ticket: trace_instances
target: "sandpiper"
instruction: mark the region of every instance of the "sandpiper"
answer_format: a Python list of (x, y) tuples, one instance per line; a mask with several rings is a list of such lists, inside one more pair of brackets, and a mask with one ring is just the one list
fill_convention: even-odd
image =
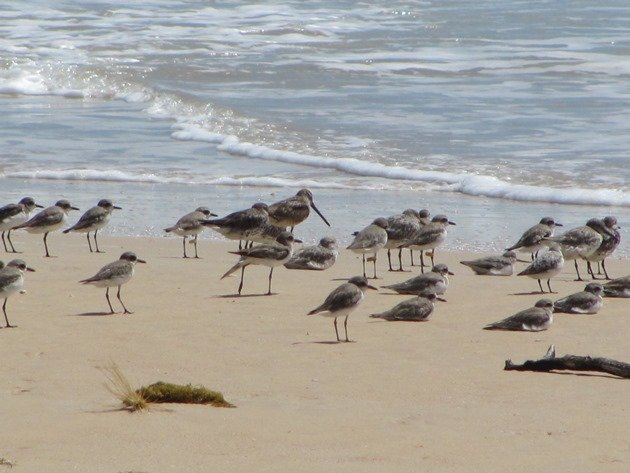
[(364, 299), (364, 295), (367, 289), (378, 290), (369, 284), (366, 276), (355, 276), (348, 280), (348, 282), (339, 286), (330, 293), (322, 304), (315, 309), (311, 310), (307, 315), (320, 315), (334, 318), (334, 325), (337, 341), (341, 341), (339, 337), (337, 326), (337, 317), (345, 317), (344, 322), (344, 326), (346, 338), (346, 342), (350, 341), (348, 336), (347, 325), (348, 316), (355, 310)]
[(21, 290), (24, 283), (24, 274), (27, 270), (32, 272), (35, 270), (28, 267), (24, 261), (20, 259), (16, 259), (9, 262), (6, 267), (0, 269), (0, 298), (4, 298), (4, 302), (2, 307), (6, 323), (5, 328), (11, 328), (16, 326), (10, 324), (7, 316), (6, 307), (8, 299), (11, 295)]
[(64, 226), (67, 219), (67, 215), (70, 210), (80, 210), (76, 207), (72, 206), (68, 200), (63, 199), (56, 202), (56, 204), (41, 211), (26, 222), (13, 228), (16, 229), (24, 229), (30, 233), (38, 234), (44, 233), (43, 239), (45, 247), (45, 256), (50, 257), (49, 251), (47, 245), (47, 237), (50, 232), (57, 230)]
[(164, 229), (165, 232), (175, 234), (183, 237), (183, 258), (188, 258), (186, 251), (186, 242), (188, 237), (190, 236), (194, 237), (192, 241), (195, 249), (195, 258), (199, 258), (197, 250), (197, 241), (198, 235), (206, 228), (201, 222), (212, 216), (217, 216), (217, 214), (212, 213), (207, 207), (198, 207), (196, 210), (185, 215), (178, 220), (175, 225)]
[(531, 253), (531, 258), (533, 261), (537, 252), (546, 247), (542, 239), (553, 236), (554, 234), (555, 227), (564, 225), (556, 222), (552, 217), (543, 217), (538, 224), (531, 227), (525, 231), (517, 243), (506, 249), (507, 250), (518, 250), (525, 253)]
[(571, 229), (563, 234), (555, 237), (549, 237), (545, 239), (559, 243), (565, 260), (574, 260), (575, 269), (577, 274), (577, 281), (582, 281), (579, 271), (577, 261), (579, 258), (586, 259), (594, 253), (601, 245), (605, 234), (614, 238), (614, 234), (609, 230), (600, 219), (592, 218), (586, 222), (586, 225)]
[(556, 312), (560, 312), (576, 314), (596, 314), (601, 308), (603, 304), (602, 293), (603, 295), (603, 286), (597, 283), (590, 283), (585, 286), (584, 291), (569, 295), (554, 302), (554, 308)]
[(202, 224), (216, 231), (231, 240), (239, 240), (239, 249), (241, 249), (243, 240), (247, 241), (251, 235), (259, 231), (262, 226), (269, 224), (268, 206), (263, 203), (256, 203), (251, 208), (231, 213), (224, 217), (216, 219), (202, 220)]
[(5, 232), (7, 235), (7, 239), (11, 248), (11, 253), (17, 253), (10, 238), (11, 230), (15, 227), (27, 221), (32, 211), (36, 208), (44, 208), (40, 205), (35, 203), (34, 199), (30, 197), (24, 197), (19, 203), (6, 205), (0, 208), (0, 231), (2, 231), (2, 241), (6, 252), (9, 252), (5, 239)]
[(405, 243), (401, 246), (420, 251), (421, 263), (421, 271), (424, 272), (423, 250), (432, 250), (430, 255), (433, 267), (435, 265), (434, 261), (435, 249), (445, 242), (447, 234), (447, 229), (449, 225), (457, 225), (451, 221), (444, 215), (436, 215), (431, 220), (431, 222), (420, 227), (418, 231)]
[(509, 276), (513, 274), (514, 266), (515, 262), (518, 261), (516, 252), (512, 250), (508, 250), (499, 256), (491, 256), (469, 261), (461, 261), (460, 263), (471, 268), (477, 275), (505, 276)]
[[(593, 279), (598, 279), (594, 273), (591, 266), (591, 262), (597, 262), (599, 267), (600, 265), (603, 270), (605, 279), (610, 279), (605, 266), (605, 259), (615, 251), (621, 242), (621, 234), (618, 229), (622, 228), (618, 224), (617, 218), (613, 216), (605, 216), (602, 220), (603, 225), (608, 229), (610, 234), (604, 234), (602, 243), (594, 253), (587, 257), (587, 268)], [(601, 274), (599, 270), (597, 274)]]
[(545, 294), (541, 282), (542, 279), (547, 279), (547, 284), (549, 289), (549, 293), (553, 293), (553, 292), (550, 286), (550, 279), (559, 274), (563, 268), (564, 262), (563, 255), (558, 245), (552, 244), (545, 253), (540, 253), (532, 262), (529, 266), (519, 273), (518, 276), (526, 276), (537, 279), (541, 292)]
[(386, 229), (387, 235), (387, 241), (384, 247), (387, 251), (389, 271), (394, 271), (391, 262), (391, 249), (398, 249), (399, 268), (398, 271), (403, 271), (402, 260), (402, 245), (406, 242), (418, 231), (421, 226), (419, 213), (413, 209), (408, 209), (399, 214), (387, 218), (388, 225)]
[(400, 294), (406, 294), (422, 296), (427, 296), (431, 294), (441, 295), (445, 293), (448, 287), (449, 283), (448, 275), (454, 275), (445, 264), (437, 264), (432, 268), (431, 272), (419, 275), (400, 283), (390, 285), (382, 286), (384, 288), (390, 289)]
[(249, 265), (260, 265), (270, 267), (269, 279), (269, 283), (267, 295), (271, 295), (271, 284), (273, 271), (274, 267), (284, 265), (291, 257), (293, 253), (293, 242), (301, 243), (301, 240), (295, 239), (291, 233), (284, 231), (277, 239), (276, 243), (259, 245), (229, 253), (240, 255), (239, 261), (220, 278), (223, 279), (241, 268), (241, 277), (238, 289), (238, 294), (241, 295), (243, 284), (244, 270)]
[(606, 297), (613, 297), (630, 298), (630, 275), (623, 277), (612, 280), (603, 285), (603, 290)]
[(134, 267), (136, 263), (146, 263), (146, 261), (138, 258), (135, 253), (129, 251), (123, 253), (118, 260), (103, 266), (95, 275), (90, 278), (78, 281), (83, 284), (90, 284), (96, 287), (106, 287), (106, 298), (112, 315), (115, 313), (109, 298), (109, 287), (118, 286), (117, 297), (124, 310), (124, 314), (133, 314), (126, 307), (123, 302), (120, 295), (122, 285), (130, 281), (134, 274)]
[(428, 321), (434, 310), (434, 302), (437, 300), (444, 300), (431, 293), (424, 297), (418, 296), (401, 302), (391, 309), (384, 312), (370, 315), (373, 318), (379, 318), (390, 321)]
[(542, 299), (537, 301), (534, 307), (524, 310), (502, 320), (485, 326), (484, 329), (489, 330), (533, 331), (540, 331), (548, 329), (553, 322), (554, 303), (548, 299)]
[(374, 279), (377, 279), (377, 273), (376, 268), (378, 251), (384, 247), (387, 242), (387, 234), (386, 230), (388, 226), (387, 218), (377, 218), (369, 225), (357, 233), (352, 243), (346, 248), (354, 252), (362, 255), (363, 269), (363, 276), (366, 277), (365, 260), (366, 262), (365, 254), (373, 254), (372, 259), (374, 266)]
[(98, 230), (106, 226), (111, 218), (111, 213), (116, 209), (120, 209), (122, 208), (114, 205), (110, 199), (101, 199), (97, 204), (97, 205), (91, 208), (82, 215), (77, 223), (71, 227), (63, 231), (64, 235), (72, 231), (83, 233), (85, 232), (86, 234), (90, 252), (93, 252), (92, 246), (90, 241), (89, 232), (94, 231), (93, 236), (97, 253), (101, 253), (101, 252), (98, 246), (97, 235)]
[(301, 189), (295, 196), (275, 203), (270, 205), (268, 209), (269, 219), (271, 223), (279, 227), (285, 228), (290, 227), (291, 233), (295, 226), (304, 221), (309, 215), (311, 207), (330, 228), (330, 224), (314, 204), (313, 196), (310, 190), (306, 189)]
[(325, 237), (320, 240), (319, 245), (304, 247), (296, 252), (284, 266), (289, 269), (314, 270), (326, 270), (334, 265), (338, 256), (338, 248), (336, 239), (332, 237)]
[[(429, 210), (427, 209), (421, 209), (418, 213), (418, 217), (420, 225), (423, 226), (429, 224), (431, 221), (431, 215)], [(409, 248), (410, 256), (411, 266), (415, 266), (415, 264), (413, 254), (413, 249)], [(401, 248), (405, 248), (404, 243)]]

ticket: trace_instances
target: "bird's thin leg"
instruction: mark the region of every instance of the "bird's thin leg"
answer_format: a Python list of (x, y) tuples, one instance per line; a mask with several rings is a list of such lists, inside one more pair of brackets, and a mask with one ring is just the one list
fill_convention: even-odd
[(50, 256), (47, 245), (47, 237), (49, 232), (45, 232), (43, 239), (45, 247), (45, 257), (50, 257)]
[(195, 258), (199, 259), (198, 253), (197, 250), (197, 241), (198, 235), (195, 235), (193, 242), (195, 250)]
[(242, 248), (242, 240), (239, 240), (239, 250), (243, 249)]
[(583, 280), (580, 275), (578, 267), (577, 259), (575, 259), (574, 262), (575, 269), (577, 274), (577, 279), (574, 281), (583, 281)]
[(5, 328), (12, 328), (17, 326), (11, 325), (9, 323), (6, 311), (6, 307), (8, 299), (9, 298), (5, 298), (4, 302), (2, 307), (6, 322), (6, 324)]
[(537, 280), (542, 294), (543, 293), (544, 294), (545, 292), (542, 286), (541, 281), (540, 279)]
[(98, 230), (99, 229), (95, 230), (94, 235), (93, 235), (96, 248), (96, 252), (99, 253), (103, 253), (100, 250), (98, 246), (97, 235)]
[(290, 232), (293, 233), (294, 229), (294, 226), (291, 226), (290, 228)]
[(410, 251), (410, 256), (411, 266), (415, 266), (414, 258), (413, 254), (413, 250), (412, 249), (408, 250)]
[(90, 238), (89, 235), (89, 230), (86, 234), (86, 236), (88, 243), (89, 246), (89, 250), (92, 254), (93, 250), (91, 244)]
[(600, 262), (598, 260), (597, 265), (597, 274), (600, 275), (602, 274), (602, 270)]
[(238, 289), (238, 294), (241, 295), (241, 293), (243, 286), (244, 274), (245, 266), (243, 266), (241, 272), (241, 276), (240, 283)]
[(607, 271), (605, 265), (605, 260), (606, 259), (602, 260), (601, 265), (604, 273), (605, 279), (609, 280), (612, 279), (608, 276)]
[(362, 254), (363, 273), (363, 276), (366, 277), (365, 259), (365, 254)]
[(269, 275), (269, 279), (268, 291), (267, 295), (271, 295), (271, 285), (272, 281), (273, 267), (271, 267)]
[(421, 273), (424, 274), (424, 269), (425, 265), (423, 256), (424, 254), (423, 250), (420, 250), (420, 259), (421, 263), (420, 265), (421, 269)]
[(548, 278), (547, 283), (549, 290), (550, 295), (552, 292), (553, 294), (553, 292), (550, 285), (550, 278), (549, 280)]
[(117, 297), (121, 304), (124, 310), (124, 313), (127, 314), (133, 314), (133, 312), (129, 311), (124, 304), (120, 296), (121, 288), (120, 284), (118, 287), (117, 296)]
[(392, 267), (391, 260), (391, 252), (389, 248), (387, 251), (387, 252), (389, 267), (389, 271), (394, 271)]
[(186, 245), (187, 235), (183, 236), (183, 258), (187, 258), (186, 249)]
[(348, 335), (347, 327), (348, 315), (346, 315), (344, 322), (344, 326), (346, 337), (346, 342), (348, 342), (350, 341)]
[(378, 279), (377, 276), (377, 272), (376, 268), (377, 262), (377, 254), (375, 253), (373, 258), (374, 274), (374, 275), (373, 279)]
[(432, 267), (435, 266), (434, 259), (436, 249), (434, 247), (431, 252), (431, 259)]
[(5, 232), (3, 231), (1, 235), (1, 236), (5, 251), (6, 252), (8, 253), (9, 251), (6, 244), (5, 237)]
[(593, 280), (597, 280), (598, 279), (594, 273), (592, 266), (590, 261), (587, 261), (587, 270), (588, 272), (591, 276)]
[(7, 238), (11, 247), (12, 253), (19, 253), (15, 249), (10, 237), (11, 231), (10, 229), (7, 233)]
[(114, 314), (115, 312), (111, 304), (111, 302), (109, 296), (109, 287), (107, 287), (106, 292), (106, 299), (108, 303), (110, 310), (110, 314)]
[(337, 319), (335, 316), (334, 321), (334, 326), (336, 334), (337, 341), (340, 341), (338, 333), (337, 323)]

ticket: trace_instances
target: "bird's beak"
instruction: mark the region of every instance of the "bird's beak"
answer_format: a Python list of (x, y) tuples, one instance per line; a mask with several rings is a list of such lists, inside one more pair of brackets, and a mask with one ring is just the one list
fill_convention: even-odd
[(32, 268), (28, 267), (25, 269), (30, 272), (34, 272), (36, 271)]
[(311, 206), (315, 211), (329, 227), (331, 226), (330, 224), (320, 211), (317, 208), (313, 202), (311, 202)]
[(454, 275), (454, 273), (450, 271), (449, 270), (447, 274), (452, 275)]
[(122, 210), (122, 208), (118, 206), (113, 206), (113, 210), (114, 209)]
[(443, 302), (447, 302), (447, 300), (443, 298), (439, 297), (435, 297), (437, 298), (435, 299)]
[(295, 239), (294, 237), (294, 242), (297, 243), (303, 243), (303, 241), (299, 239)]
[(448, 224), (451, 225), (456, 225), (456, 223), (451, 221), (448, 221)]
[(527, 263), (531, 263), (531, 261), (524, 260), (520, 259), (516, 259), (517, 262)]
[(377, 290), (379, 289), (374, 286), (368, 284), (367, 287), (368, 289)]
[(210, 213), (209, 216), (218, 217), (218, 214)]
[(146, 263), (146, 261), (138, 258), (136, 261), (138, 263)]
[(81, 210), (79, 208), (72, 206), (69, 208), (72, 210)]
[(37, 208), (45, 208), (41, 205), (37, 204), (33, 205)]
[(555, 223), (555, 226), (563, 226), (563, 224), (559, 223)]

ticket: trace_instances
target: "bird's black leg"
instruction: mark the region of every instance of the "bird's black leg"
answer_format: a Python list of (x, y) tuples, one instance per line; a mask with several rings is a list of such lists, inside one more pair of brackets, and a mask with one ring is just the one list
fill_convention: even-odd
[(106, 299), (108, 303), (111, 312), (110, 313), (110, 314), (114, 314), (115, 312), (111, 304), (109, 297), (109, 287), (107, 287), (106, 292)]
[(6, 324), (5, 328), (12, 328), (17, 326), (12, 325), (9, 323), (6, 311), (6, 307), (8, 299), (9, 298), (5, 298), (4, 302), (2, 307), (6, 322)]
[(268, 291), (267, 295), (271, 295), (272, 294), (271, 289), (272, 278), (273, 270), (275, 268), (271, 267), (269, 275), (269, 280)]
[(334, 326), (336, 334), (337, 341), (340, 341), (338, 333), (337, 323), (337, 319), (335, 316), (334, 321)]
[(241, 293), (243, 286), (244, 274), (245, 266), (243, 266), (241, 272), (241, 278), (240, 283), (238, 289), (238, 294), (241, 295)]
[(50, 256), (47, 245), (47, 237), (49, 232), (45, 232), (44, 235), (43, 239), (45, 247), (45, 257), (50, 257)]
[(129, 311), (124, 304), (120, 296), (121, 288), (120, 284), (118, 287), (117, 296), (118, 299), (123, 307), (125, 315), (126, 314), (133, 314), (133, 312)]

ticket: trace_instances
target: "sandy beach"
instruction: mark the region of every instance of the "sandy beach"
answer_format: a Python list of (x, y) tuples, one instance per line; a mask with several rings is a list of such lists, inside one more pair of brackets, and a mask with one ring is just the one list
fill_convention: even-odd
[[(540, 298), (536, 281), (525, 277), (480, 277), (457, 262), (481, 255), (437, 252), (436, 261), (447, 263), (454, 273), (445, 303), (438, 304), (431, 320), (425, 323), (392, 323), (368, 318), (369, 314), (387, 309), (410, 296), (393, 295), (386, 290), (372, 291), (347, 324), (353, 343), (336, 343), (331, 319), (304, 315), (346, 278), (361, 273), (361, 259), (343, 250), (336, 266), (325, 272), (275, 270), (272, 297), (265, 297), (268, 269), (250, 266), (245, 274), (244, 297), (234, 297), (239, 276), (218, 279), (238, 258), (228, 253), (236, 243), (199, 242), (200, 260), (182, 260), (180, 238), (100, 238), (99, 243), (106, 254), (89, 254), (84, 236), (51, 234), (48, 240), (53, 258), (44, 258), (41, 236), (14, 233), (13, 240), (25, 259), (37, 272), (27, 274), (26, 293), (8, 300), (9, 320), (19, 328), (0, 330), (0, 457), (14, 466), (0, 464), (0, 471), (31, 472), (200, 472), (331, 471), (530, 472), (534, 471), (625, 472), (630, 468), (628, 381), (595, 374), (507, 372), (502, 369), (507, 358), (517, 362), (542, 357), (552, 343), (560, 356), (566, 354), (603, 356), (630, 362), (629, 299), (606, 299), (598, 316), (557, 314), (550, 330), (537, 333), (483, 331), (482, 326), (531, 306)], [(124, 412), (106, 387), (102, 367), (114, 361), (137, 387), (159, 381), (200, 384), (222, 392), (235, 409), (170, 404), (139, 413)], [(123, 287), (122, 296), (133, 315), (108, 315), (104, 290), (77, 284), (128, 249), (148, 262), (137, 266), (134, 280)], [(567, 264), (562, 275), (552, 281), (556, 299), (582, 289), (585, 283), (574, 282), (573, 264)], [(412, 273), (387, 273), (385, 252), (379, 259), (380, 285), (403, 281)], [(613, 278), (630, 273), (630, 262), (613, 258), (606, 265)], [(13, 256), (2, 254), (5, 263)]]

